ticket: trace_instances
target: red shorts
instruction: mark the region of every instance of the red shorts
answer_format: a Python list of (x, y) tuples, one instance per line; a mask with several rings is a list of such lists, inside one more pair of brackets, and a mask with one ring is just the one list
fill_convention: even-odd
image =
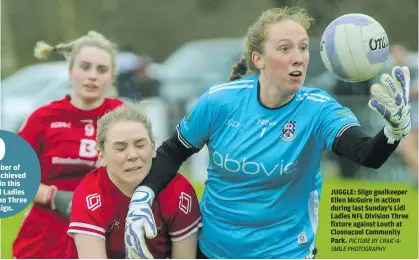
[(52, 209), (44, 208), (36, 204), (35, 204), (28, 215), (24, 220), (17, 237), (13, 245), (13, 257), (20, 259), (28, 258), (35, 259), (47, 258), (51, 259), (64, 258), (68, 245), (70, 237), (67, 234), (69, 224), (69, 220), (64, 217), (57, 212), (50, 210)]

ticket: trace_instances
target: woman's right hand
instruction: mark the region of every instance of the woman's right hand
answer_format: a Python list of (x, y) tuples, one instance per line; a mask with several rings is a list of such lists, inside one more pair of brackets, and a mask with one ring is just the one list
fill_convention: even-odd
[(50, 206), (52, 210), (56, 210), (60, 213), (67, 218), (69, 218), (71, 209), (71, 205), (73, 194), (73, 192), (65, 191), (58, 190), (56, 186), (52, 185), (48, 185), (41, 183), (37, 193), (34, 200), (35, 203), (46, 205)]
[(51, 209), (56, 210), (61, 213), (61, 214), (67, 218), (71, 217), (70, 216), (71, 209), (72, 203), (73, 192), (63, 191), (61, 191), (57, 190), (51, 201)]
[(157, 230), (155, 221), (151, 206), (152, 202), (154, 198), (154, 194), (150, 188), (143, 186), (138, 186), (130, 202), (128, 213), (125, 223), (125, 233), (124, 237), (125, 239), (126, 259), (152, 259), (153, 257), (149, 251), (146, 244), (146, 238), (151, 239), (157, 235)]

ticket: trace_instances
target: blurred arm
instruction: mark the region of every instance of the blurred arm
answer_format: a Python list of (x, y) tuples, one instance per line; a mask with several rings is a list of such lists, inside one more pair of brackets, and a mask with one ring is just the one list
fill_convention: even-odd
[(418, 96), (418, 83), (417, 81), (411, 85), (410, 92), (410, 100), (417, 100)]
[(172, 242), (172, 259), (196, 259), (197, 255), (198, 233), (199, 232), (196, 232), (186, 238), (179, 241), (176, 241)]
[[(22, 125), (19, 131), (18, 135), (31, 145), (32, 148), (36, 153), (38, 157), (42, 154), (42, 145), (44, 141), (44, 129), (48, 128), (44, 126), (43, 121), (44, 115), (40, 110), (35, 110), (29, 117)], [(53, 186), (49, 186), (41, 183), (39, 187), (38, 191), (34, 199), (34, 203), (44, 204), (48, 204), (50, 198), (57, 189)], [(41, 164), (41, 171), (43, 166)]]
[(37, 193), (34, 200), (35, 203), (42, 204), (50, 206), (52, 210), (57, 210), (64, 216), (68, 218), (71, 210), (71, 204), (72, 200), (73, 192), (63, 191), (58, 190), (56, 186), (49, 186), (41, 183)]
[(37, 193), (34, 200), (35, 203), (44, 204), (48, 204), (49, 202), (49, 197), (53, 195), (53, 192), (55, 192), (54, 187), (55, 186), (49, 186), (41, 183), (40, 185)]
[(418, 168), (418, 137), (417, 132), (413, 131), (402, 141), (400, 151), (406, 163), (412, 174), (416, 174), (417, 175), (419, 171)]

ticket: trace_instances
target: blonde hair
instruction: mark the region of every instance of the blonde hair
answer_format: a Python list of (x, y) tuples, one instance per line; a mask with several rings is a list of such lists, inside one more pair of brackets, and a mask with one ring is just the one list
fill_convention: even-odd
[(39, 59), (45, 59), (54, 53), (58, 53), (63, 54), (69, 65), (69, 69), (73, 69), (75, 58), (83, 47), (90, 46), (99, 48), (107, 52), (111, 55), (112, 70), (112, 74), (114, 78), (117, 76), (118, 71), (116, 58), (117, 54), (117, 50), (116, 45), (107, 39), (101, 34), (94, 31), (89, 31), (88, 34), (81, 37), (71, 42), (57, 44), (59, 45), (52, 46), (42, 41), (38, 41), (34, 49), (34, 56)]
[(152, 125), (151, 121), (147, 115), (145, 111), (148, 102), (143, 102), (137, 103), (132, 103), (128, 102), (107, 113), (100, 118), (97, 123), (97, 143), (100, 149), (104, 151), (104, 144), (106, 140), (106, 136), (109, 129), (113, 124), (120, 122), (126, 121), (137, 122), (142, 123), (145, 127), (149, 135), (151, 141), (155, 139), (152, 132)]
[(230, 76), (230, 81), (238, 79), (246, 75), (248, 69), (256, 73), (259, 73), (259, 69), (252, 63), (252, 52), (264, 53), (263, 45), (267, 37), (267, 29), (269, 25), (285, 20), (292, 20), (299, 23), (307, 30), (310, 26), (314, 19), (308, 15), (307, 10), (299, 7), (285, 7), (283, 8), (276, 8), (270, 9), (262, 13), (262, 14), (249, 28), (244, 40), (243, 53), (244, 54), (238, 62), (233, 66), (233, 70)]

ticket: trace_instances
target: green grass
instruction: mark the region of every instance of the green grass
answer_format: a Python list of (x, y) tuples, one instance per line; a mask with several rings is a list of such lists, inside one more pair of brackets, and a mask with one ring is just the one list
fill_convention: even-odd
[[(316, 239), (319, 251), (318, 258), (407, 258), (418, 259), (418, 194), (417, 190), (412, 188), (408, 185), (399, 183), (385, 182), (377, 182), (353, 180), (330, 180), (324, 182), (322, 198), (320, 205), (319, 227)], [(403, 220), (400, 236), (400, 243), (388, 244), (364, 244), (367, 246), (386, 246), (385, 252), (331, 252), (331, 237), (340, 237), (330, 235), (331, 208), (330, 195), (332, 189), (358, 189), (396, 189), (400, 190), (404, 189), (409, 190), (405, 196), (400, 196), (402, 204), (406, 205), (406, 213), (409, 215), (409, 219)], [(364, 236), (365, 238), (380, 237), (389, 238), (392, 236)], [(380, 205), (395, 205), (393, 204), (383, 204)], [(333, 244), (334, 246), (343, 244)], [(345, 244), (351, 246), (354, 244)], [(347, 240), (347, 237), (343, 237)]]
[[(320, 220), (317, 238), (318, 255), (317, 258), (413, 258), (418, 259), (418, 197), (417, 190), (413, 189), (407, 185), (403, 184), (388, 182), (378, 182), (351, 180), (330, 179), (324, 181), (322, 197), (320, 205)], [(385, 252), (331, 252), (331, 238), (336, 236), (330, 235), (330, 209), (331, 205), (330, 200), (330, 193), (332, 189), (358, 189), (362, 188), (369, 189), (382, 189), (386, 188), (393, 189), (408, 189), (407, 195), (402, 197), (402, 201), (406, 206), (406, 211), (409, 215), (409, 219), (403, 221), (400, 238), (401, 242), (398, 244), (383, 244), (387, 247)], [(12, 257), (11, 246), (19, 227), (23, 217), (23, 212), (18, 215), (1, 220), (1, 259)], [(200, 199), (203, 192), (203, 187), (199, 185), (194, 185)]]

